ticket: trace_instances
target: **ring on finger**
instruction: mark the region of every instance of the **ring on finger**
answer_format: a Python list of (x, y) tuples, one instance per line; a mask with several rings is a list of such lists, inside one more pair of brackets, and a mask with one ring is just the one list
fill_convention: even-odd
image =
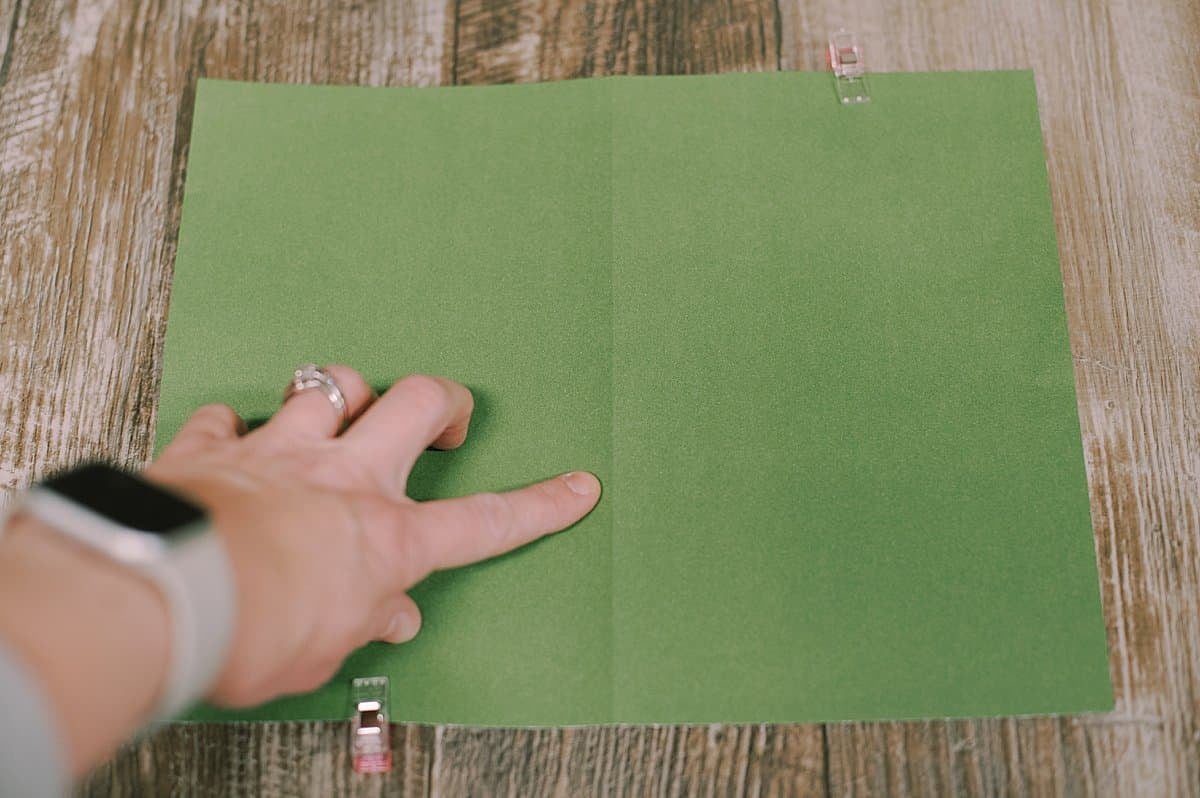
[(329, 372), (313, 363), (308, 363), (296, 368), (284, 392), (282, 403), (305, 391), (317, 389), (323, 392), (339, 416), (339, 431), (347, 426), (349, 419), (349, 413), (343, 392)]

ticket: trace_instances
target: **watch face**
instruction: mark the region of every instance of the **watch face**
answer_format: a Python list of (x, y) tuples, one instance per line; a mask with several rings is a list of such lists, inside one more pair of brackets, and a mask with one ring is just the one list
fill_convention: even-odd
[(56, 492), (123, 526), (149, 533), (163, 535), (177, 531), (180, 527), (203, 520), (206, 516), (202, 509), (175, 495), (140, 478), (102, 464), (89, 464), (61, 474), (43, 482), (43, 486)]

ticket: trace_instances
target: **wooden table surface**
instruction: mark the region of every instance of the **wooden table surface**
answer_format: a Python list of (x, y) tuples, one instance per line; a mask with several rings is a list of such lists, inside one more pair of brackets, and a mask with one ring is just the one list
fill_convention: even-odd
[(0, 487), (6, 499), (47, 470), (89, 454), (141, 465), (150, 448), (196, 78), (202, 76), (282, 82), (434, 85), (547, 80), (620, 73), (676, 73), (823, 68), (826, 36), (840, 22), (856, 30), (876, 71), (1035, 68), (1055, 210), (1117, 706), (1110, 716), (788, 726), (629, 727), (518, 731), (402, 726), (395, 729), (396, 768), (388, 777), (355, 777), (348, 768), (346, 725), (314, 723), (177, 727), (128, 748), (94, 774), (85, 791), (93, 794), (480, 795), (1200, 795), (1200, 499), (1200, 58), (1200, 4), (1192, 0), (938, 0), (874, 3), (863, 0), (542, 0), (407, 2), (292, 0), (0, 0)]

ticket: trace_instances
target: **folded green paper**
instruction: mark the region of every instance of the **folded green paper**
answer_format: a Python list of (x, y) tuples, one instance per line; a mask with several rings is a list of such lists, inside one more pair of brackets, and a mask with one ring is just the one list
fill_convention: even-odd
[(305, 361), (352, 363), (380, 387), (412, 371), (446, 374), (470, 385), (479, 405), (469, 442), (457, 452), (426, 454), (409, 485), (417, 499), (505, 489), (578, 467), (596, 471), (606, 486), (600, 506), (575, 528), (496, 561), (436, 575), (414, 591), (426, 625), (412, 644), (362, 648), (327, 687), (240, 713), (201, 706), (193, 719), (345, 718), (352, 676), (391, 676), (395, 720), (493, 725), (546, 725), (621, 722), (755, 722), (1025, 714), (1109, 709), (1112, 702), (1071, 363), (1034, 88), (1029, 72), (873, 75), (871, 104), (840, 108), (828, 75), (795, 73), (588, 80), (524, 86), (418, 89), (200, 83), (166, 343), (158, 435), (160, 448), (198, 404), (224, 400), (252, 419), (271, 415), (290, 370)]

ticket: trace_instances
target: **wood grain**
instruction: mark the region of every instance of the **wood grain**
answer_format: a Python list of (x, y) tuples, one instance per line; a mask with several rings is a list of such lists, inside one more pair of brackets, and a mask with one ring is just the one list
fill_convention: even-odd
[[(82, 0), (21, 4), (6, 82), (0, 88), (0, 346), (0, 484), (8, 494), (53, 467), (87, 456), (107, 456), (135, 466), (147, 458), (155, 408), (161, 349), (195, 80), (202, 74), (275, 80), (429, 83), (440, 80), (445, 20), (442, 7), (376, 5), (374, 14), (355, 4), (336, 9), (294, 2), (256, 6), (252, 14), (198, 2), (150, 3)], [(197, 792), (216, 795), (260, 793), (373, 795), (398, 791), (426, 794), (431, 730), (400, 727), (393, 739), (397, 767), (386, 779), (355, 777), (348, 769), (348, 734), (343, 723), (171, 727), (166, 734), (137, 742), (97, 773), (85, 791), (102, 794)]]
[(714, 725), (710, 726), (573, 728), (548, 730), (495, 730), (440, 728), (436, 745), (437, 759), (430, 777), (434, 795), (557, 796), (601, 795), (606, 796), (738, 796), (743, 795), (806, 796), (824, 793), (824, 765), (818, 730), (815, 746), (806, 727)]
[(1200, 34), (1200, 5), (1162, 0), (975, 1), (756, 0), (618, 0), (387, 2), (160, 0), (0, 0), (0, 502), (55, 465), (98, 453), (137, 466), (149, 451), (195, 81), (199, 76), (370, 85), (519, 82), (599, 75), (823, 68), (826, 34), (841, 23), (859, 32), (873, 70), (1035, 68), (1060, 248), (1117, 702), (1110, 716), (814, 726), (646, 727), (518, 731), (402, 726), (394, 729), (395, 772), (386, 778), (355, 777), (348, 770), (345, 723), (174, 726), (129, 746), (82, 789), (89, 794), (488, 795), (1200, 795), (1200, 499), (1200, 148), (1200, 63), (1190, 55)]
[(525, 82), (617, 74), (676, 74), (778, 70), (780, 57), (776, 6), (767, 0), (686, 0), (675, 2), (568, 0), (552, 5), (526, 0), (461, 0), (457, 3), (448, 82), (457, 84)]
[(15, 38), (17, 30), (17, 24), (19, 17), (17, 0), (0, 0), (0, 88), (6, 81), (9, 65), (8, 53), (11, 51), (9, 46)]
[[(1200, 601), (1196, 548), (1200, 519), (1196, 495), (1198, 384), (1195, 366), (1198, 335), (1197, 158), (1194, 134), (1200, 114), (1200, 76), (1194, 63), (1181, 62), (1162, 73), (1144, 59), (1151, 49), (1181, 45), (1200, 30), (1199, 12), (1172, 4), (1086, 3), (989, 5), (982, 3), (898, 4), (881, 11), (877, 4), (857, 1), (819, 9), (810, 4), (784, 4), (786, 66), (811, 67), (821, 32), (842, 21), (860, 32), (873, 70), (1035, 68), (1070, 325), (1118, 707), (1111, 717), (829, 727), (830, 785), (837, 795), (969, 793), (1171, 795), (1197, 794), (1200, 782), (1196, 719)], [(1147, 126), (1163, 127), (1163, 137), (1146, 137)]]

